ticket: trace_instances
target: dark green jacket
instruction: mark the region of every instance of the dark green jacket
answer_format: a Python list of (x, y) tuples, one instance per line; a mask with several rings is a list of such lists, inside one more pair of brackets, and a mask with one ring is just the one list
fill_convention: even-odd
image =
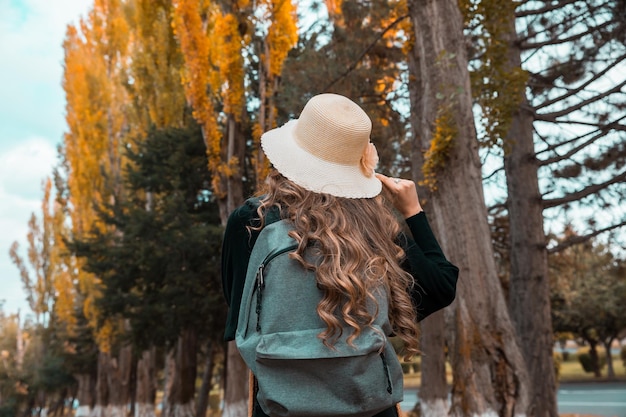
[[(434, 312), (446, 307), (454, 300), (458, 273), (458, 268), (446, 259), (428, 223), (425, 213), (421, 212), (407, 219), (406, 222), (414, 239), (403, 234), (397, 238), (407, 255), (402, 267), (414, 277), (416, 282), (411, 295), (418, 314), (417, 320), (421, 320)], [(225, 332), (225, 341), (234, 340), (240, 304), (250, 255), (259, 233), (254, 231), (249, 232), (247, 226), (257, 226), (259, 219), (256, 209), (259, 203), (258, 197), (248, 200), (231, 214), (226, 227), (222, 250), (222, 278), (224, 295), (229, 306)], [(382, 413), (378, 416), (395, 415), (395, 410), (392, 414)]]

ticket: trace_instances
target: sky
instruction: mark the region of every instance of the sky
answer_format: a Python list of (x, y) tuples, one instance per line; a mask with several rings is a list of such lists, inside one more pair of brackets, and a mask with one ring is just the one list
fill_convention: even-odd
[(60, 144), (65, 130), (64, 107), (64, 94), (61, 83), (63, 70), (63, 53), (62, 44), (68, 23), (77, 23), (80, 17), (86, 15), (92, 1), (88, 0), (0, 0), (0, 245), (0, 300), (4, 300), (4, 313), (29, 312), (18, 270), (9, 258), (9, 249), (15, 240), (20, 244), (22, 257), (26, 256), (27, 223), (33, 212), (40, 217), (43, 194), (42, 183), (51, 173), (57, 161), (56, 147)]

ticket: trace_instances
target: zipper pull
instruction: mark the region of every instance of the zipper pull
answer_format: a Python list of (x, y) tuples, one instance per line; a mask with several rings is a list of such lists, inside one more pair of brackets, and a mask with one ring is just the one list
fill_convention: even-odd
[(262, 292), (265, 286), (264, 279), (264, 264), (262, 263), (259, 267), (256, 274), (257, 293), (256, 306), (256, 312), (257, 318), (256, 331), (259, 332), (261, 331), (260, 319), (260, 315), (262, 307)]
[(390, 377), (389, 372), (388, 366), (384, 352), (381, 352), (380, 354), (381, 360), (382, 358), (383, 366), (384, 370), (387, 381), (387, 392), (391, 395), (393, 391)]

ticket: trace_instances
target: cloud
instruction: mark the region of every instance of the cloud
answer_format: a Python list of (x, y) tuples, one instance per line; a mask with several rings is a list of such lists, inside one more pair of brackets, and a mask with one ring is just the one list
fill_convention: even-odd
[(26, 248), (27, 223), (33, 212), (41, 219), (42, 181), (52, 173), (52, 169), (56, 161), (56, 150), (50, 142), (42, 138), (32, 138), (21, 143), (0, 154), (0, 231), (0, 280), (2, 284), (2, 292), (0, 298), (6, 300), (4, 307), (6, 311), (16, 312), (17, 308), (26, 309), (25, 295), (23, 293), (18, 271), (9, 258), (8, 254), (10, 246), (17, 240), (20, 245), (24, 257)]
[(42, 194), (41, 181), (51, 173), (56, 160), (55, 146), (60, 143), (65, 126), (64, 115), (64, 93), (62, 89), (63, 59), (63, 42), (67, 25), (78, 23), (80, 16), (85, 16), (93, 2), (86, 0), (0, 0), (0, 80), (0, 175), (0, 269), (0, 300), (6, 300), (4, 307), (5, 312), (16, 312), (18, 308), (28, 310), (18, 271), (9, 258), (8, 253), (11, 244), (16, 240), (25, 251), (28, 219), (33, 212), (40, 216)]
[(0, 20), (0, 54), (3, 58), (0, 62), (0, 77), (3, 81), (0, 85), (0, 149), (5, 147), (9, 138), (22, 137), (33, 134), (49, 137), (56, 142), (60, 141), (64, 125), (64, 94), (62, 89), (63, 55), (62, 45), (67, 24), (78, 22), (78, 17), (86, 13), (91, 2), (83, 0), (30, 0), (22, 1), (0, 0), (0, 9), (2, 13)]

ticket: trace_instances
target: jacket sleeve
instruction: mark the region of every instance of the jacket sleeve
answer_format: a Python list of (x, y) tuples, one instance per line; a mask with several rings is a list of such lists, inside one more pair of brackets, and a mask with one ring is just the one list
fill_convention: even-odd
[(257, 233), (250, 233), (247, 227), (251, 223), (255, 210), (252, 204), (246, 203), (235, 210), (229, 217), (225, 230), (222, 247), (221, 267), (223, 293), (229, 308), (227, 315), (224, 339), (227, 341), (234, 339), (243, 289), (245, 283), (246, 273), (251, 251)]
[(418, 316), (418, 320), (422, 320), (431, 314), (451, 304), (455, 297), (459, 269), (446, 259), (431, 229), (425, 214), (421, 212), (405, 220), (414, 239), (404, 236), (401, 245), (405, 248), (406, 258), (402, 266), (415, 278), (415, 285), (411, 294)]

